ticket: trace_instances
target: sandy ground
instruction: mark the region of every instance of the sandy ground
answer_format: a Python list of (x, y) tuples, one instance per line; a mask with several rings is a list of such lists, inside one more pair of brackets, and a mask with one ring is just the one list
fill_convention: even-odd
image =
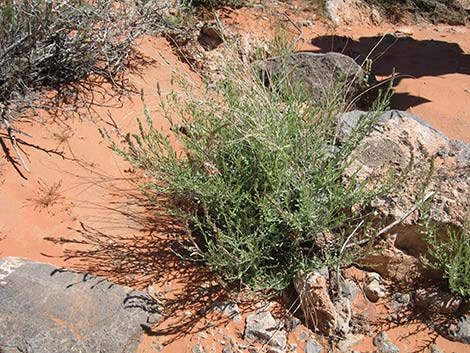
[[(162, 298), (167, 308), (163, 322), (146, 336), (138, 353), (155, 352), (164, 347), (163, 352), (176, 353), (190, 352), (196, 343), (201, 342), (208, 352), (221, 352), (223, 344), (233, 339), (238, 341), (244, 325), (206, 313), (206, 309), (216, 300), (226, 299), (226, 294), (218, 288), (210, 274), (193, 265), (181, 261), (169, 250), (181, 230), (169, 220), (158, 218), (136, 189), (138, 174), (109, 149), (109, 142), (102, 138), (98, 128), (105, 128), (118, 140), (123, 132), (135, 130), (136, 117), (143, 117), (143, 106), (139, 92), (143, 90), (146, 103), (157, 125), (168, 127), (159, 109), (156, 87), (158, 81), (164, 94), (172, 90), (171, 79), (176, 69), (196, 85), (200, 84), (199, 78), (174, 56), (166, 40), (143, 38), (138, 47), (151, 62), (127, 76), (136, 91), (125, 97), (108, 94), (96, 95), (93, 107), (85, 119), (61, 119), (45, 113), (40, 113), (41, 123), (20, 123), (16, 126), (32, 134), (33, 140), (23, 136), (21, 145), (31, 170), (30, 175), (4, 157), (0, 161), (0, 256), (17, 256), (103, 275), (122, 284), (147, 290)], [(396, 108), (409, 109), (429, 122), (452, 138), (470, 141), (470, 76), (470, 39), (468, 28), (415, 26), (404, 28), (387, 24), (380, 27), (344, 26), (334, 29), (320, 23), (302, 29), (302, 40), (298, 49), (321, 51), (335, 50), (358, 55), (368, 53), (384, 34), (401, 30), (398, 40), (386, 38), (371, 56), (377, 59), (373, 69), (380, 78), (389, 77), (394, 66), (401, 77), (395, 81), (396, 94), (393, 103)], [(378, 320), (376, 329), (385, 329), (404, 352), (422, 352), (434, 341), (446, 352), (467, 352), (469, 347), (443, 339), (414, 319), (398, 327), (387, 327)], [(225, 18), (232, 26), (245, 30), (252, 29), (250, 36), (269, 24), (269, 18), (253, 9), (241, 9)], [(307, 330), (301, 325), (290, 337), (291, 343), (298, 344), (298, 352), (304, 351), (305, 339), (299, 340), (298, 336)], [(371, 339), (365, 339), (357, 348), (360, 352), (373, 351)], [(244, 316), (253, 309), (253, 303), (248, 300), (242, 306)], [(3, 148), (11, 151), (9, 141), (2, 136)], [(285, 309), (276, 306), (277, 315), (284, 315)]]
[[(353, 23), (340, 25), (334, 27), (313, 17), (310, 12), (295, 11), (285, 12), (278, 10), (274, 18), (283, 21), (293, 34), (293, 38), (299, 38), (297, 49), (316, 52), (340, 52), (359, 59), (360, 64), (366, 57), (373, 60), (372, 72), (380, 81), (389, 78), (395, 73), (394, 88), (395, 94), (391, 101), (392, 108), (410, 111), (426, 120), (450, 138), (470, 142), (470, 72), (470, 27), (441, 25), (435, 26), (427, 24), (408, 26), (410, 25), (383, 23), (379, 26), (363, 24), (359, 17)], [(236, 12), (228, 14), (224, 19), (245, 36), (262, 37), (273, 30), (277, 22), (273, 21), (273, 14), (263, 10), (242, 9)], [(297, 28), (293, 27), (290, 21), (298, 24)], [(309, 26), (298, 26), (307, 21)], [(286, 12), (291, 20), (286, 22)]]

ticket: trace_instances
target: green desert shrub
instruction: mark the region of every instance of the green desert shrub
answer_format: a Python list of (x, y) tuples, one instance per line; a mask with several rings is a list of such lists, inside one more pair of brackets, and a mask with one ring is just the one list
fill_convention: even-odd
[(296, 273), (326, 266), (333, 267), (344, 265), (363, 254), (364, 247), (353, 246), (373, 233), (367, 231), (370, 201), (389, 189), (387, 183), (372, 189), (368, 188), (367, 181), (359, 182), (354, 176), (348, 180), (343, 179), (343, 173), (350, 164), (353, 150), (375, 125), (378, 115), (387, 105), (387, 97), (378, 100), (373, 107), (375, 114), (363, 118), (347, 140), (340, 144), (336, 138), (336, 115), (343, 109), (340, 89), (334, 91), (320, 102), (312, 103), (308, 93), (281, 77), (268, 88), (264, 86), (253, 68), (237, 64), (226, 70), (226, 80), (218, 86), (218, 92), (210, 91), (194, 97), (189, 91), (182, 95), (174, 92), (162, 98), (162, 105), (172, 126), (170, 133), (154, 124), (150, 115), (146, 113), (146, 121), (139, 123), (140, 133), (127, 135), (125, 148), (113, 142), (113, 148), (137, 168), (143, 170), (147, 182), (141, 187), (149, 197), (186, 226), (191, 242), (189, 248), (192, 259), (198, 259), (218, 273), (223, 282), (238, 281), (252, 289), (280, 289), (288, 285)]
[(422, 258), (425, 264), (436, 270), (441, 271), (445, 279), (447, 279), (450, 291), (467, 299), (470, 299), (470, 219), (467, 219), (461, 228), (451, 227), (447, 227), (444, 232), (438, 226), (426, 222), (423, 233), (424, 238), (428, 245), (428, 256)]

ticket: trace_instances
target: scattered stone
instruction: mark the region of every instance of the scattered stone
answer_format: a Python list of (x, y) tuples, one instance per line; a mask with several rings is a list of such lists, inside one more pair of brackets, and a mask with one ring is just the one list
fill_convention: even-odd
[(201, 344), (198, 344), (192, 348), (192, 353), (205, 353), (205, 351)]
[(367, 283), (364, 289), (364, 291), (368, 299), (373, 302), (377, 302), (380, 298), (382, 298), (386, 296), (386, 291), (385, 287), (381, 284), (381, 278), (379, 274), (372, 272), (374, 273), (369, 273), (368, 276)]
[[(278, 349), (278, 348), (269, 347), (266, 349), (266, 353), (283, 353), (286, 351), (282, 350)], [(261, 351), (258, 353), (262, 353)]]
[(271, 348), (275, 348), (284, 351), (286, 348), (287, 341), (286, 334), (279, 323), (278, 324), (269, 311), (260, 311), (248, 316), (246, 320), (246, 325), (244, 335), (244, 339), (248, 342), (253, 343), (268, 344)]
[(440, 349), (437, 345), (433, 344), (430, 347), (431, 353), (445, 353), (444, 351)]
[(466, 344), (470, 344), (470, 315), (468, 314), (462, 317), (458, 322), (456, 326), (450, 330), (451, 335), (455, 340)]
[(155, 348), (156, 351), (159, 352), (163, 351), (165, 347), (162, 345), (157, 345)]
[(436, 288), (424, 288), (416, 290), (414, 298), (416, 306), (424, 308), (429, 311), (435, 311), (442, 314), (448, 314), (457, 312), (461, 305), (463, 301), (461, 297), (453, 295), (450, 293), (442, 291)]
[(206, 339), (208, 337), (207, 333), (203, 332), (199, 332), (198, 334), (201, 338)]
[(328, 293), (327, 282), (326, 278), (318, 272), (313, 272), (306, 274), (298, 274), (294, 279), (294, 286), (299, 296), (300, 300), (301, 308), (308, 324), (318, 329), (323, 334), (332, 334), (337, 326), (337, 313)]
[(299, 334), (298, 339), (300, 341), (306, 341), (308, 338), (308, 333), (304, 331), (303, 331)]
[(224, 340), (231, 342), (233, 342), (233, 337), (227, 334), (226, 333), (223, 337)]
[(287, 332), (291, 332), (295, 330), (301, 323), (301, 320), (294, 316), (292, 316), (288, 319), (287, 319), (284, 325), (285, 328)]
[(398, 293), (393, 293), (391, 296), (391, 304), (395, 311), (395, 312), (399, 312), (406, 308), (410, 303), (411, 301), (411, 295), (407, 293), (404, 294), (396, 292)]
[(307, 353), (321, 353), (323, 348), (321, 345), (312, 338), (307, 341), (305, 351)]
[(359, 292), (359, 288), (358, 287), (353, 281), (347, 279), (345, 280), (340, 280), (340, 296), (343, 297), (347, 298), (350, 302), (353, 302)]
[(233, 353), (233, 351), (231, 345), (224, 345), (224, 347), (222, 353)]
[(294, 343), (292, 344), (288, 344), (287, 350), (290, 352), (294, 351), (294, 349), (295, 351), (298, 345)]
[(413, 30), (409, 27), (401, 27), (397, 29), (396, 33), (405, 35), (410, 36), (414, 35), (413, 34)]
[(351, 333), (346, 335), (346, 337), (339, 342), (338, 341), (337, 347), (339, 351), (340, 352), (344, 353), (348, 352), (347, 353), (351, 352), (352, 347), (354, 346), (363, 340), (364, 336), (365, 335), (359, 334), (351, 334)]
[(103, 278), (87, 274), (56, 268), (50, 265), (13, 257), (0, 258), (0, 345), (2, 353), (25, 352), (45, 353), (56, 352), (121, 352), (128, 353), (135, 352), (144, 332), (142, 328), (152, 326), (149, 322), (149, 317), (153, 323), (161, 313), (161, 307), (157, 301), (146, 293), (119, 286)]
[(372, 22), (375, 25), (379, 25), (381, 22), (382, 24), (382, 17), (379, 11), (375, 8), (373, 8), (370, 13), (370, 18)]
[(327, 53), (298, 52), (282, 57), (275, 57), (262, 62), (259, 66), (261, 76), (266, 84), (270, 85), (272, 79), (286, 73), (291, 81), (297, 83), (301, 82), (304, 88), (311, 93), (312, 99), (315, 102), (321, 100), (333, 87), (339, 83), (345, 84), (344, 91), (344, 95), (354, 97), (361, 92), (364, 78), (364, 74), (362, 68), (351, 58), (342, 54), (333, 52)]
[(342, 4), (343, 0), (324, 0), (323, 3), (323, 8), (325, 17), (333, 22), (336, 26), (340, 24), (340, 18), (338, 12), (339, 9)]
[(300, 27), (309, 27), (313, 26), (313, 21), (309, 20), (303, 20), (305, 21), (301, 21), (296, 24)]
[(261, 301), (257, 303), (256, 302), (255, 306), (257, 309), (264, 310), (268, 310), (272, 305), (272, 303), (267, 301)]
[(215, 302), (212, 306), (212, 310), (220, 312), (223, 316), (230, 317), (234, 323), (239, 323), (242, 319), (240, 311), (237, 304), (232, 302)]
[(398, 347), (390, 340), (387, 334), (383, 331), (382, 331), (374, 337), (373, 342), (374, 346), (376, 346), (378, 350), (378, 353), (400, 353), (400, 351)]
[(350, 329), (350, 324), (352, 316), (351, 301), (345, 297), (339, 297), (335, 304), (335, 310), (337, 314), (336, 319), (337, 324), (336, 327), (336, 333), (340, 335), (340, 336), (344, 336), (349, 333)]

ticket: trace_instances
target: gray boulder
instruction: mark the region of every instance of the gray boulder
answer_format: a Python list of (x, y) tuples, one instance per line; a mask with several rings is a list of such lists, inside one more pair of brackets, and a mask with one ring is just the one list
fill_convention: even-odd
[(280, 352), (284, 352), (286, 348), (287, 342), (286, 334), (281, 324), (274, 319), (270, 312), (264, 311), (259, 311), (252, 314), (247, 317), (245, 330), (244, 334), (244, 338), (247, 342), (252, 343), (267, 344), (272, 351)]
[(400, 353), (400, 351), (398, 347), (390, 340), (387, 334), (383, 331), (382, 331), (376, 335), (373, 340), (373, 344), (377, 347), (377, 353)]
[(0, 352), (5, 353), (30, 352), (39, 353), (118, 353), (128, 353), (136, 351), (145, 327), (157, 322), (160, 317), (160, 307), (155, 299), (142, 292), (135, 291), (126, 287), (119, 286), (103, 278), (56, 268), (50, 265), (12, 257), (0, 258)]
[[(419, 225), (419, 211), (409, 212), (415, 208), (421, 196), (420, 192), (425, 189), (425, 195), (429, 197), (429, 212), (432, 222), (437, 225), (442, 237), (447, 236), (447, 226), (461, 228), (470, 205), (467, 191), (470, 190), (470, 145), (462, 141), (453, 141), (418, 117), (403, 111), (392, 110), (377, 114), (368, 112), (354, 111), (342, 114), (337, 117), (336, 139), (339, 145), (346, 142), (356, 127), (361, 126), (361, 119), (370, 119), (378, 122), (371, 132), (363, 139), (353, 152), (351, 163), (344, 174), (345, 181), (354, 175), (360, 180), (368, 180), (369, 185), (373, 186), (387, 180), (392, 175), (406, 175), (392, 193), (370, 202), (378, 218), (383, 220), (385, 224), (390, 224), (394, 221), (401, 220), (399, 224), (388, 231), (395, 236), (389, 238), (394, 248), (385, 243), (386, 250), (368, 257), (367, 263), (378, 266), (370, 268), (385, 277), (401, 280), (410, 272), (410, 268), (421, 266), (418, 259), (426, 251), (427, 246), (422, 237)], [(432, 176), (428, 177), (432, 161), (434, 166)], [(426, 271), (433, 275), (429, 270), (419, 267), (421, 271)], [(411, 161), (413, 167), (407, 172)]]
[(340, 85), (340, 88), (346, 101), (350, 98), (355, 96), (361, 91), (364, 80), (364, 73), (362, 69), (351, 57), (338, 53), (331, 52), (327, 53), (297, 52), (292, 54), (280, 57), (271, 58), (258, 65), (263, 79), (266, 84), (269, 86), (276, 77), (284, 78), (284, 74), (294, 84), (300, 83), (304, 89), (310, 92), (314, 102), (320, 100), (328, 95)]
[(313, 339), (309, 339), (306, 344), (305, 352), (308, 353), (321, 353), (323, 349), (323, 347), (317, 342)]
[[(390, 172), (400, 173), (405, 171), (410, 161), (413, 161), (413, 168), (400, 193), (392, 196), (389, 200), (378, 200), (378, 208), (384, 215), (399, 218), (415, 204), (418, 191), (428, 172), (431, 164), (434, 159), (434, 173), (429, 182), (429, 189), (438, 191), (433, 199), (431, 206), (431, 213), (434, 221), (438, 223), (460, 226), (469, 206), (469, 200), (464, 190), (470, 190), (470, 145), (462, 141), (451, 140), (442, 133), (418, 117), (406, 112), (395, 110), (389, 110), (375, 117), (373, 113), (358, 111), (349, 112), (339, 115), (337, 119), (337, 139), (339, 143), (345, 142), (362, 119), (377, 119), (378, 123), (373, 131), (366, 137), (362, 141), (354, 153), (354, 161), (346, 174), (350, 176), (359, 170), (359, 179), (372, 178), (378, 181), (387, 178)], [(398, 239), (401, 247), (408, 249), (421, 249), (423, 244), (411, 243), (405, 237)], [(416, 221), (416, 212), (403, 222), (410, 224)]]
[(450, 330), (450, 336), (455, 340), (466, 344), (470, 344), (470, 314), (469, 316), (468, 314), (461, 317), (456, 326), (457, 327), (452, 327)]

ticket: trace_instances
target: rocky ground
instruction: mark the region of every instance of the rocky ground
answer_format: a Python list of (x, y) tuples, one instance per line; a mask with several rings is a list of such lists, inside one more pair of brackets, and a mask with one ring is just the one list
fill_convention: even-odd
[[(426, 284), (417, 259), (421, 244), (417, 238), (412, 214), (383, 239), (383, 246), (367, 263), (374, 261), (378, 266), (347, 269), (341, 276), (338, 289), (329, 287), (328, 277), (340, 274), (320, 272), (299, 278), (297, 285), (280, 298), (265, 300), (248, 293), (228, 294), (218, 286), (212, 275), (194, 264), (182, 261), (171, 250), (182, 230), (178, 225), (155, 215), (152, 208), (136, 189), (139, 175), (111, 151), (99, 132), (100, 128), (119, 138), (125, 132), (136, 128), (136, 117), (143, 117), (142, 96), (157, 125), (168, 128), (159, 107), (156, 85), (166, 94), (173, 88), (172, 78), (176, 74), (183, 76), (194, 91), (203, 87), (200, 72), (211, 80), (217, 80), (224, 58), (222, 49), (225, 43), (238, 42), (240, 55), (248, 60), (256, 42), (272, 35), (280, 22), (287, 28), (299, 50), (319, 52), (334, 51), (344, 53), (359, 61), (368, 56), (373, 59), (372, 72), (378, 81), (388, 79), (395, 68), (393, 110), (381, 118), (380, 128), (365, 140), (358, 153), (367, 173), (405, 167), (407, 158), (412, 154), (423, 164), (432, 156), (436, 156), (436, 176), (431, 183), (442, 190), (433, 203), (435, 221), (452, 224), (468, 204), (470, 156), (470, 114), (467, 108), (470, 102), (470, 28), (466, 26), (433, 25), (428, 22), (390, 24), (380, 11), (367, 9), (362, 2), (353, 2), (352, 8), (329, 12), (330, 21), (322, 19), (309, 2), (272, 3), (233, 10), (221, 9), (216, 20), (224, 24), (225, 35), (211, 29), (213, 18), (196, 25), (196, 29), (155, 38), (141, 37), (136, 45), (145, 60), (126, 76), (133, 90), (124, 95), (107, 86), (96, 90), (91, 108), (81, 113), (82, 119), (40, 111), (33, 122), (20, 122), (18, 127), (30, 133), (34, 138), (21, 137), (21, 146), (31, 170), (28, 174), (14, 161), (4, 158), (0, 161), (0, 256), (5, 258), (0, 261), (0, 352), (42, 352), (77, 352), (249, 352), (467, 352), (470, 339), (470, 320), (467, 305), (441, 288)], [(377, 213), (391, 222), (401, 218), (415, 204), (407, 189), (390, 200), (377, 200)], [(344, 117), (340, 133), (346, 135), (360, 112), (355, 111)], [(66, 342), (60, 347), (44, 346), (56, 333)], [(63, 273), (51, 267), (10, 257), (18, 257), (80, 272)], [(319, 329), (314, 333), (292, 314), (296, 310), (303, 319)], [(125, 305), (129, 295), (147, 299), (134, 305)], [(317, 310), (313, 318), (304, 307), (312, 304)], [(7, 138), (2, 140), (3, 150), (11, 151)], [(261, 47), (269, 55), (270, 47)], [(79, 305), (78, 297), (88, 305)]]

